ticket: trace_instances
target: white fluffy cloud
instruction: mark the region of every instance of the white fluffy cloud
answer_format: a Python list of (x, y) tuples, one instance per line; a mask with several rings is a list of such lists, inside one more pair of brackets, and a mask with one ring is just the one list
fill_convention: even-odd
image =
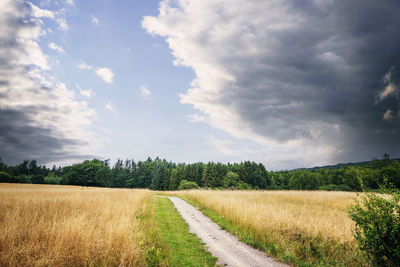
[[(63, 30), (68, 30), (68, 25), (66, 19), (61, 16), (65, 13), (61, 10), (62, 11), (53, 11), (39, 8), (30, 2), (27, 2), (31, 9), (31, 14), (29, 14), (35, 18), (47, 18), (54, 19), (58, 24), (60, 29)], [(73, 5), (74, 4), (73, 0), (67, 0), (67, 4), (68, 3)], [(19, 2), (22, 0), (17, 0), (15, 1)], [(47, 3), (43, 2), (44, 6), (45, 5)], [(4, 2), (6, 6), (6, 4), (8, 3)]]
[(142, 98), (146, 99), (151, 97), (151, 92), (148, 88), (148, 87), (143, 85), (141, 86), (140, 87), (140, 91)]
[(41, 18), (45, 17), (48, 18), (52, 18), (52, 20), (55, 16), (55, 14), (54, 12), (49, 10), (41, 9), (38, 7), (29, 2), (28, 3), (32, 10), (32, 15), (37, 18)]
[(112, 70), (108, 68), (103, 68), (105, 67), (96, 69), (95, 73), (105, 81), (105, 82), (110, 84), (114, 82), (113, 81), (114, 74)]
[(100, 25), (100, 23), (99, 19), (93, 16), (90, 17), (92, 23), (95, 25)]
[(68, 30), (69, 28), (67, 22), (64, 18), (61, 18), (57, 19), (57, 21), (58, 25), (59, 23), (59, 28), (63, 30)]
[(206, 120), (205, 116), (197, 114), (190, 114), (192, 115), (188, 115), (187, 117), (189, 121), (193, 123), (200, 122), (207, 122), (207, 118)]
[(63, 48), (52, 42), (50, 43), (49, 43), (48, 47), (53, 50), (57, 51), (61, 53), (64, 53), (65, 52)]
[(86, 97), (89, 98), (93, 95), (93, 91), (92, 89), (84, 90), (81, 88), (79, 84), (76, 84), (76, 86), (78, 89), (81, 95)]
[(105, 108), (110, 111), (113, 112), (115, 112), (115, 108), (113, 107), (114, 106), (109, 103), (105, 105)]
[(111, 84), (113, 83), (114, 73), (110, 68), (106, 68), (104, 67), (100, 68), (96, 68), (82, 61), (76, 66), (80, 69), (83, 70), (94, 70), (94, 73), (100, 77), (104, 82)]
[[(375, 97), (385, 71), (392, 66), (400, 66), (400, 37), (398, 16), (400, 2), (392, 1), (383, 3), (370, 0), (341, 1), (291, 0), (250, 1), (244, 0), (197, 0), (175, 1), (165, 0), (160, 3), (158, 16), (145, 16), (141, 24), (150, 34), (164, 36), (175, 58), (174, 64), (192, 68), (196, 76), (187, 92), (181, 95), (181, 103), (189, 104), (200, 111), (207, 121), (215, 128), (220, 129), (237, 138), (250, 139), (270, 148), (278, 148), (275, 157), (287, 157), (279, 152), (283, 148), (300, 158), (304, 155), (319, 155), (314, 164), (337, 161), (358, 160), (379, 156), (385, 152), (397, 154), (398, 149), (392, 145), (399, 136), (399, 126), (382, 121), (382, 115), (392, 103), (384, 102), (376, 103)], [(381, 93), (383, 99), (393, 94), (395, 82), (387, 85)], [(371, 19), (369, 13), (380, 19), (375, 21), (374, 28), (369, 27)]]
[(92, 96), (93, 92), (93, 90), (89, 89), (87, 90), (82, 90), (81, 89), (80, 94), (89, 98)]
[(77, 65), (78, 68), (84, 70), (92, 70), (93, 68), (93, 67), (89, 65), (82, 61), (81, 60), (80, 64)]

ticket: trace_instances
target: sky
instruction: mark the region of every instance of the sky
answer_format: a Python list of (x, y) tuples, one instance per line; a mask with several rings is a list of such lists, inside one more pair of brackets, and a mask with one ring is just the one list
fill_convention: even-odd
[(130, 158), (141, 160), (157, 156), (176, 162), (237, 162), (249, 160), (263, 163), (270, 171), (368, 160), (381, 157), (386, 152), (394, 158), (400, 156), (400, 3), (396, 0), (379, 1), (373, 0), (164, 0), (0, 0), (0, 157), (9, 165), (32, 159), (49, 166), (70, 164), (93, 158), (116, 160)]

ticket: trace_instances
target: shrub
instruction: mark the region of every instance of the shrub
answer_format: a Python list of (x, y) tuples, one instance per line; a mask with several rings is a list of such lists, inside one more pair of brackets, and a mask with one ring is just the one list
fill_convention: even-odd
[(179, 185), (178, 190), (182, 190), (195, 189), (199, 189), (199, 185), (198, 187), (197, 183), (188, 181), (186, 180), (182, 180)]
[(0, 171), (0, 182), (13, 183), (24, 183), (26, 182), (24, 178), (25, 177), (14, 177), (8, 173), (4, 171)]
[(30, 178), (30, 177), (25, 175), (21, 175), (16, 177), (15, 178), (15, 183), (31, 183)]
[(59, 178), (52, 176), (48, 176), (44, 177), (44, 183), (49, 184), (60, 184), (61, 178)]
[(400, 266), (400, 193), (393, 193), (389, 195), (385, 195), (373, 193), (366, 193), (357, 203), (351, 206), (349, 210), (349, 215), (351, 219), (355, 221), (356, 225), (355, 232), (355, 237), (361, 249), (366, 252), (368, 256), (376, 266)]
[(237, 189), (242, 190), (249, 190), (253, 189), (252, 186), (242, 181), (239, 181), (237, 185)]
[(353, 191), (348, 185), (344, 184), (338, 185), (334, 184), (331, 184), (327, 185), (321, 186), (317, 189), (321, 190), (326, 191)]
[(0, 171), (0, 182), (12, 182), (12, 178), (11, 175), (6, 172), (2, 171)]
[(265, 189), (270, 190), (281, 190), (285, 189), (275, 184), (272, 184), (266, 187), (268, 188)]
[(44, 184), (44, 179), (43, 175), (33, 175), (30, 180), (31, 180), (31, 183), (36, 184)]

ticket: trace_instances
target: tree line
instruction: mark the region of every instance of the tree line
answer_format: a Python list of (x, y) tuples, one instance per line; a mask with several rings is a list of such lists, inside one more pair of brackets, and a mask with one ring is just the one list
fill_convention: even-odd
[(109, 160), (89, 160), (69, 166), (48, 168), (37, 164), (36, 160), (26, 161), (16, 166), (8, 166), (0, 158), (0, 182), (75, 185), (120, 188), (148, 188), (154, 190), (176, 190), (180, 188), (216, 188), (233, 189), (302, 190), (360, 191), (363, 186), (372, 189), (377, 189), (382, 183), (389, 183), (400, 189), (400, 162), (396, 160), (391, 160), (387, 154), (381, 159), (375, 159), (367, 164), (325, 168), (301, 169), (281, 171), (268, 171), (263, 164), (249, 161), (225, 164), (212, 162), (187, 164), (183, 163), (175, 163), (159, 158), (136, 161), (129, 159), (124, 161), (119, 159), (111, 167)]

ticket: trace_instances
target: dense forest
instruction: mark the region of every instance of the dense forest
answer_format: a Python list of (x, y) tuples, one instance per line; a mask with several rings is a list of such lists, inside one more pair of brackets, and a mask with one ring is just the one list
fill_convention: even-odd
[(110, 167), (109, 160), (102, 161), (97, 159), (89, 160), (70, 166), (49, 168), (38, 165), (35, 160), (27, 161), (15, 166), (7, 166), (0, 158), (0, 182), (73, 185), (123, 188), (149, 188), (155, 190), (175, 190), (185, 188), (198, 188), (253, 189), (262, 189), (277, 190), (282, 189), (305, 190), (327, 190), (360, 191), (363, 186), (374, 190), (383, 184), (390, 184), (400, 189), (400, 162), (396, 160), (391, 160), (386, 153), (382, 160), (375, 159), (368, 163), (328, 167), (308, 169), (301, 169), (282, 171), (267, 171), (263, 164), (247, 161), (241, 163), (225, 164), (212, 162), (187, 164), (183, 163), (178, 164), (157, 158), (153, 159), (149, 158), (145, 161), (123, 160), (118, 159), (114, 165)]

